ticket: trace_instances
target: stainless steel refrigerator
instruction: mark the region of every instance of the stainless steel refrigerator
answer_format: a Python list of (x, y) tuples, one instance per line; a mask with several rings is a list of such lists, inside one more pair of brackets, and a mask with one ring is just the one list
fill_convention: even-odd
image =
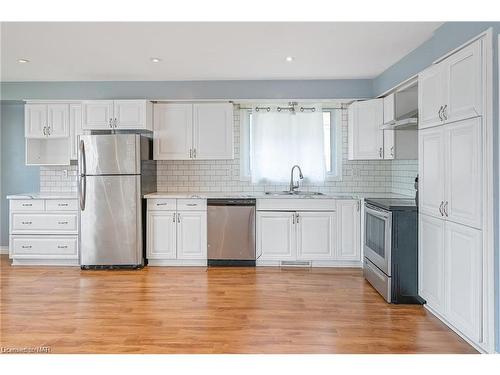
[(80, 263), (82, 269), (114, 267), (126, 267), (137, 268), (144, 265), (144, 232), (145, 224), (143, 195), (156, 190), (156, 165), (152, 158), (152, 139), (145, 136), (136, 134), (96, 134), (79, 136), (78, 175), (78, 186), (80, 206), (80, 229), (79, 233)]

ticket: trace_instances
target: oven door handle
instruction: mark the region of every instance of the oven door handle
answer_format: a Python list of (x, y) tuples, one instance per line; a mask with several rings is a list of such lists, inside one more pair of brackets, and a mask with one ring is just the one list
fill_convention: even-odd
[(390, 217), (391, 215), (392, 214), (388, 211), (383, 210), (369, 204), (365, 204), (365, 209), (367, 213), (370, 213), (374, 215), (375, 216), (386, 219)]

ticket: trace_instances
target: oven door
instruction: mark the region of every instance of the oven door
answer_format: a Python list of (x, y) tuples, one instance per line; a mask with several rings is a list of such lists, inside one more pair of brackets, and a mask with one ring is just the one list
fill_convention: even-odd
[(392, 219), (392, 213), (388, 211), (378, 208), (369, 204), (365, 204), (364, 249), (364, 255), (368, 259), (388, 276), (391, 276), (391, 241)]

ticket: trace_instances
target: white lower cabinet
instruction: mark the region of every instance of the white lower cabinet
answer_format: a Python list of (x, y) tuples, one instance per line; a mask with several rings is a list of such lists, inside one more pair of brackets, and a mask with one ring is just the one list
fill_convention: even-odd
[[(360, 265), (361, 258), (360, 245), (360, 206), (358, 200), (338, 200), (335, 204), (337, 208), (333, 211), (329, 209), (314, 211), (300, 210), (294, 211), (257, 210), (257, 226), (256, 231), (257, 241), (256, 248), (258, 265), (278, 265), (282, 262), (309, 262), (313, 266)], [(331, 202), (325, 203), (325, 207), (332, 207)]]
[(147, 226), (147, 235), (146, 254), (150, 265), (206, 265), (207, 259), (207, 222), (206, 201), (201, 199), (148, 199)]
[(21, 200), (10, 199), (9, 255), (15, 265), (78, 265), (78, 215), (76, 199), (25, 199)]
[(421, 214), (419, 222), (419, 295), (425, 299), (428, 307), (440, 315), (459, 331), (474, 342), (480, 342), (482, 334), (482, 302), (481, 298), (482, 268), (482, 231), (463, 225)]

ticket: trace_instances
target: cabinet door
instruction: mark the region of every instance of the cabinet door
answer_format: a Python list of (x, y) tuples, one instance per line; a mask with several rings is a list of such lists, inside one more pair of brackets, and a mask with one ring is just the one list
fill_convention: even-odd
[(193, 107), (193, 146), (194, 158), (207, 160), (214, 159), (233, 159), (233, 105), (229, 103), (208, 103), (204, 104), (195, 104)]
[(295, 212), (282, 212), (262, 211), (257, 213), (257, 254), (261, 254), (259, 259), (264, 260), (293, 260), (296, 258), (295, 243)]
[(178, 211), (177, 216), (177, 259), (207, 259), (207, 211)]
[(154, 140), (153, 147), (155, 160), (187, 160), (191, 159), (193, 135), (192, 104), (154, 104)]
[(383, 131), (379, 129), (383, 122), (383, 99), (374, 99), (361, 102), (355, 102), (350, 106), (348, 123), (349, 160), (355, 160), (383, 159)]
[(472, 228), (446, 221), (445, 231), (446, 235), (445, 259), (446, 269), (445, 273), (446, 307), (446, 317), (458, 330), (475, 342), (481, 341), (481, 332), (482, 308), (481, 304), (482, 278), (482, 232)]
[(423, 214), (419, 214), (418, 269), (418, 285), (419, 295), (426, 300), (428, 305), (439, 313), (444, 313), (444, 308), (445, 304), (444, 295), (445, 267), (444, 259), (445, 247), (445, 220), (439, 219)]
[(336, 241), (336, 212), (298, 212), (296, 216), (297, 242), (297, 259), (310, 261), (315, 260), (332, 260), (334, 257)]
[(383, 120), (384, 124), (390, 123), (394, 121), (395, 119), (395, 94), (393, 93), (383, 98)]
[(395, 131), (393, 130), (383, 130), (384, 142), (383, 140), (384, 148), (384, 159), (386, 159), (390, 160), (395, 158)]
[(481, 228), (482, 218), (482, 141), (481, 130), (482, 126), (480, 117), (465, 120), (445, 126), (445, 142), (446, 146), (445, 169), (446, 202), (444, 208), (448, 220), (478, 228)]
[(70, 141), (70, 160), (77, 160), (78, 140), (78, 135), (82, 135), (82, 108), (81, 104), (70, 104), (69, 109), (69, 119)]
[(114, 116), (113, 109), (113, 100), (98, 100), (96, 101), (87, 101), (83, 102), (83, 123), (82, 128), (85, 130), (108, 130), (112, 128), (113, 120)]
[(445, 108), (444, 113), (447, 118), (445, 122), (452, 122), (482, 115), (482, 64), (481, 51), (482, 41), (479, 40), (448, 57), (443, 63), (445, 65), (448, 84), (446, 86), (447, 107)]
[(361, 255), (360, 212), (360, 201), (356, 200), (339, 200), (337, 203), (337, 242), (335, 259), (342, 260), (361, 260)]
[(444, 197), (445, 193), (444, 148), (444, 128), (442, 126), (419, 131), (419, 212), (436, 217), (443, 217), (440, 210), (445, 201)]
[(444, 68), (442, 64), (435, 64), (419, 74), (418, 83), (419, 122), (418, 123), (419, 128), (425, 128), (437, 125), (442, 124), (444, 119), (440, 118), (440, 112), (446, 103), (445, 95), (446, 89), (446, 76)]
[(147, 106), (148, 102), (143, 100), (114, 100), (114, 119), (116, 122), (116, 129), (144, 129), (149, 130), (147, 125)]
[(147, 259), (176, 259), (176, 230), (177, 226), (176, 219), (176, 211), (149, 211), (147, 215)]
[(47, 104), (25, 104), (25, 138), (45, 138), (44, 129), (47, 125)]
[(69, 104), (47, 104), (47, 124), (49, 128), (48, 132), (50, 138), (65, 138), (69, 137)]

